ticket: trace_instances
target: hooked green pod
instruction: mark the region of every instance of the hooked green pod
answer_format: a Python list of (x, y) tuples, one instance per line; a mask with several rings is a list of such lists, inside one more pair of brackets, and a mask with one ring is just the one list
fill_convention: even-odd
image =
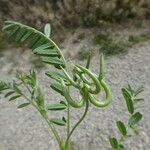
[(103, 80), (101, 80), (101, 85), (104, 90), (104, 91), (106, 95), (105, 94), (105, 99), (101, 101), (98, 101), (97, 98), (96, 99), (93, 95), (89, 94), (89, 98), (91, 103), (97, 107), (104, 107), (108, 105), (111, 101), (112, 97), (111, 91), (109, 87), (105, 81)]
[(100, 82), (104, 77), (104, 57), (102, 53), (100, 57), (100, 63), (99, 74), (98, 78)]
[(88, 78), (87, 80), (85, 76), (83, 76), (81, 77), (86, 85), (86, 87), (89, 93), (90, 92), (92, 94), (98, 94), (101, 90), (101, 86), (99, 81), (96, 75), (90, 71), (86, 68), (82, 66), (79, 65), (75, 65), (75, 68), (78, 68), (74, 70), (78, 73), (79, 68), (81, 70), (80, 73), (81, 71), (83, 75), (83, 73), (86, 74), (92, 79), (93, 83), (92, 85), (96, 86), (95, 87), (95, 89), (92, 89), (91, 85), (91, 81), (89, 86), (89, 80), (87, 83)]
[(63, 94), (67, 101), (72, 107), (77, 108), (82, 108), (80, 107), (84, 106), (85, 100), (84, 91), (83, 94), (82, 99), (79, 101), (73, 100), (69, 93), (69, 89), (65, 84), (63, 80), (61, 80), (62, 90), (63, 88)]

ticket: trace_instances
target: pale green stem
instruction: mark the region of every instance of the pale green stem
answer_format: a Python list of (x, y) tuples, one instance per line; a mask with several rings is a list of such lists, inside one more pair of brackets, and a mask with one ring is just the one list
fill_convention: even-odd
[(67, 147), (69, 140), (71, 136), (79, 124), (82, 122), (86, 115), (88, 111), (89, 106), (89, 102), (87, 98), (86, 100), (86, 104), (84, 114), (82, 116), (72, 129), (67, 138), (65, 143), (65, 147)]
[[(68, 102), (68, 106), (66, 107), (68, 107), (67, 112), (67, 138), (69, 136), (70, 130), (70, 106)], [(70, 148), (70, 139), (68, 142), (67, 149), (69, 150)]]

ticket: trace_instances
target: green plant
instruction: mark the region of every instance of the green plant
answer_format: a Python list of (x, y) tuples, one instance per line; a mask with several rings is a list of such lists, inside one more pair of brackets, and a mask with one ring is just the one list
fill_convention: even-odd
[[(70, 142), (72, 134), (85, 117), (88, 111), (89, 105), (90, 103), (100, 108), (106, 107), (111, 101), (111, 92), (109, 87), (105, 81), (104, 76), (104, 59), (102, 54), (100, 60), (99, 71), (98, 75), (97, 75), (89, 70), (91, 57), (89, 56), (85, 67), (77, 64), (73, 65), (72, 74), (72, 78), (68, 71), (68, 65), (61, 51), (54, 41), (49, 38), (51, 32), (50, 25), (46, 25), (44, 30), (44, 34), (31, 27), (12, 21), (5, 21), (5, 24), (2, 30), (6, 30), (10, 38), (14, 39), (17, 43), (25, 43), (31, 50), (32, 48), (33, 53), (39, 55), (43, 63), (49, 64), (55, 67), (56, 71), (46, 71), (45, 74), (49, 77), (55, 81), (55, 82), (50, 85), (52, 89), (62, 95), (65, 100), (55, 104), (47, 104), (41, 89), (35, 71), (30, 71), (28, 75), (24, 72), (18, 71), (16, 75), (16, 79), (11, 82), (5, 81), (0, 81), (0, 92), (5, 94), (5, 97), (11, 101), (15, 100), (19, 98), (22, 98), (26, 101), (17, 107), (20, 108), (18, 109), (31, 105), (37, 109), (43, 118), (47, 123), (57, 142), (59, 146), (60, 150), (70, 150)], [(71, 108), (75, 108), (77, 109), (85, 107), (85, 111), (77, 123), (72, 127), (71, 123), (70, 112)], [(67, 110), (66, 116), (62, 116), (62, 118), (51, 118), (48, 114), (49, 111), (61, 111), (63, 110)], [(70, 91), (72, 87), (79, 90), (81, 96), (81, 100), (77, 101), (72, 98)], [(56, 125), (62, 126), (66, 126), (66, 138), (61, 138), (57, 130)], [(100, 101), (95, 97), (103, 91), (104, 92), (106, 96), (104, 100)]]
[(114, 41), (110, 36), (108, 33), (98, 33), (100, 34), (96, 34), (93, 39), (93, 43), (101, 46), (100, 51), (102, 51), (105, 55), (109, 56), (111, 55), (115, 55), (120, 53), (125, 52), (126, 48), (126, 47), (130, 47), (128, 45), (122, 42), (118, 41)]
[(123, 143), (127, 138), (132, 136), (133, 135), (132, 132), (133, 130), (133, 133), (138, 134), (138, 124), (142, 118), (142, 114), (138, 111), (136, 109), (137, 106), (136, 106), (139, 101), (143, 101), (144, 100), (143, 98), (139, 98), (137, 97), (143, 90), (143, 86), (141, 86), (135, 90), (134, 90), (129, 84), (127, 88), (122, 88), (122, 93), (125, 100), (126, 104), (129, 114), (129, 119), (127, 124), (120, 120), (116, 121), (116, 125), (119, 131), (120, 135), (120, 139), (116, 139), (115, 137), (109, 137), (109, 141), (111, 145), (113, 150), (126, 150), (125, 145), (124, 147)]
[(138, 43), (150, 40), (150, 38), (149, 33), (145, 33), (147, 34), (142, 34), (137, 36), (131, 35), (128, 37), (128, 41), (132, 44), (130, 45), (134, 45)]

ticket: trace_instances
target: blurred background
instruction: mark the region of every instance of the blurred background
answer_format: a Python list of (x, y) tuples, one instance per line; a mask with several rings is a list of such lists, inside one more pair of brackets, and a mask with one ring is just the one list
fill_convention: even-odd
[[(118, 135), (115, 126), (115, 120), (119, 118), (126, 120), (127, 113), (123, 100), (120, 89), (129, 83), (136, 87), (141, 84), (144, 85), (145, 89), (143, 96), (145, 100), (140, 109), (143, 111), (144, 118), (141, 124), (141, 132), (139, 136), (127, 141), (126, 145), (129, 150), (148, 150), (150, 146), (150, 101), (149, 103), (150, 95), (150, 21), (150, 0), (25, 0), (0, 0), (0, 27), (1, 29), (5, 20), (11, 20), (26, 24), (36, 28), (42, 32), (45, 24), (50, 22), (52, 29), (52, 33), (51, 37), (60, 47), (68, 61), (84, 64), (89, 52), (92, 52), (93, 58), (93, 66), (91, 67), (92, 71), (97, 71), (99, 59), (98, 55), (99, 51), (104, 53), (106, 57), (106, 78), (113, 91), (113, 102), (109, 107), (104, 110), (98, 110), (92, 106), (90, 109), (90, 113), (76, 132), (73, 139), (74, 150), (106, 150), (110, 149), (108, 142), (108, 135)], [(0, 150), (56, 150), (55, 142), (51, 136), (49, 139), (49, 134), (46, 125), (40, 119), (36, 112), (30, 108), (19, 110), (16, 109), (16, 102), (12, 104), (8, 103), (2, 96), (0, 99)], [(14, 42), (7, 37), (6, 33), (0, 31), (0, 79), (10, 79), (14, 76), (15, 72), (19, 69), (28, 71), (29, 69), (33, 68), (38, 72), (41, 83), (47, 99), (50, 101), (55, 101), (48, 98), (52, 93), (54, 97), (59, 97), (51, 92), (47, 79), (44, 75), (44, 70), (50, 67), (49, 66), (45, 66), (37, 56), (33, 55), (31, 51), (22, 45), (14, 44)], [(76, 121), (82, 111), (76, 112), (72, 117), (73, 117)]]

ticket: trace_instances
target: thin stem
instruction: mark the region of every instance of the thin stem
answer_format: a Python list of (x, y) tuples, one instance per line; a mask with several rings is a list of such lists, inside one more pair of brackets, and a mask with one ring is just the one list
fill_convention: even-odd
[(88, 99), (85, 99), (86, 103), (84, 114), (82, 116), (72, 129), (67, 138), (65, 143), (65, 147), (67, 147), (69, 140), (74, 131), (81, 122), (82, 122), (86, 115), (88, 111), (89, 106), (89, 102)]
[(67, 125), (68, 125), (67, 128), (67, 137), (69, 135), (70, 131), (70, 106), (68, 102), (67, 116), (67, 122), (68, 120)]
[[(70, 130), (70, 106), (68, 102), (67, 108), (68, 106), (67, 113), (67, 138), (69, 136)], [(67, 149), (71, 148), (70, 147), (70, 140), (69, 140), (67, 145)]]
[(62, 149), (63, 149), (63, 144), (61, 139), (59, 135), (58, 134), (57, 130), (55, 128), (49, 120), (48, 116), (46, 115), (44, 115), (40, 113), (47, 123), (49, 127), (54, 135), (59, 145), (59, 148)]

